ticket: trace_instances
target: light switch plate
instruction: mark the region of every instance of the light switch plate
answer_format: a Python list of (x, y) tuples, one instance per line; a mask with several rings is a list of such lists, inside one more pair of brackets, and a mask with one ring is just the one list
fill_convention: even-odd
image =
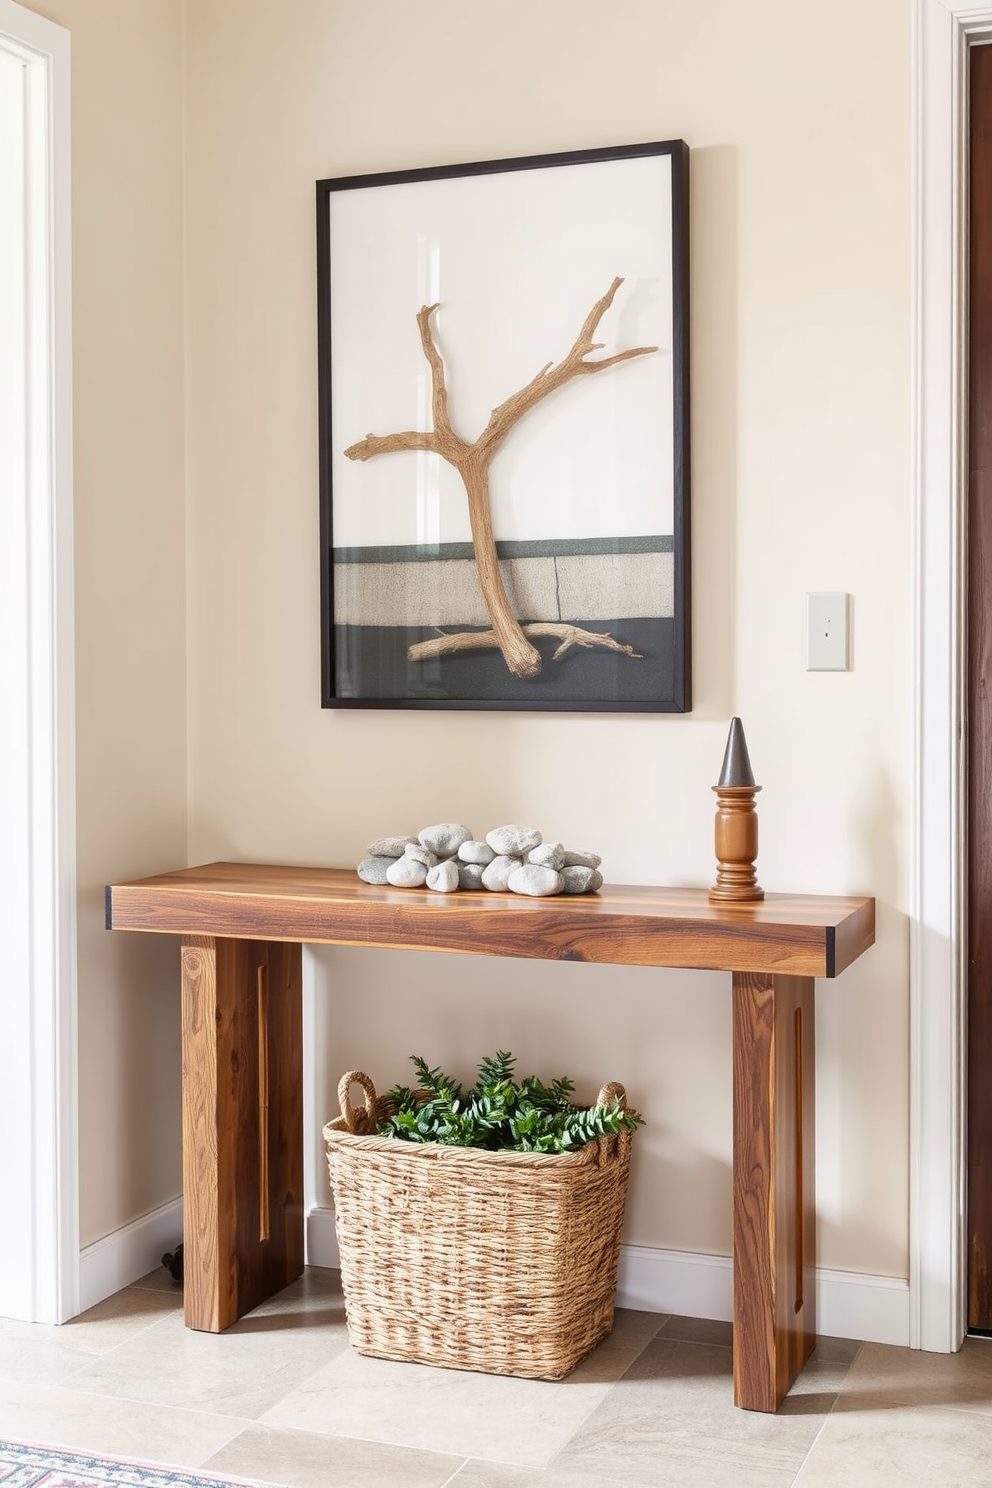
[(806, 631), (806, 671), (844, 671), (850, 669), (850, 596), (845, 593), (809, 593), (807, 597)]

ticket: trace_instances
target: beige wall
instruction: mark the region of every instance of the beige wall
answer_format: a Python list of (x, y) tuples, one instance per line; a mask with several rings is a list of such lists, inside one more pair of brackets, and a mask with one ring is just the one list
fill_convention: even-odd
[[(910, 793), (909, 488), (909, 18), (903, 0), (837, 0), (829, 8), (804, 0), (473, 0), (37, 0), (30, 7), (72, 29), (80, 932), (80, 1118), (83, 1244), (171, 1198), (180, 1190), (176, 947), (102, 931), (102, 884), (184, 861), (194, 861), (223, 856), (351, 865), (372, 835), (454, 817), (479, 830), (514, 819), (599, 848), (611, 881), (707, 883), (712, 875), (712, 794), (730, 714), (742, 715), (761, 783), (761, 878), (768, 888), (874, 892), (879, 901), (879, 944), (854, 970), (818, 988), (818, 1195), (822, 1265), (901, 1276), (907, 1274), (907, 837)], [(693, 609), (696, 710), (686, 718), (339, 712), (319, 709), (313, 180), (321, 176), (681, 136), (692, 146)], [(331, 1112), (337, 1074), (355, 1064), (389, 1084), (415, 1049), (462, 1071), (498, 1044), (545, 1073), (572, 1072), (590, 1096), (604, 1078), (623, 1078), (650, 1124), (639, 1136), (627, 1238), (639, 1245), (729, 1251), (729, 995), (723, 977), (328, 949), (318, 954), (322, 1119)], [(855, 670), (847, 676), (803, 672), (802, 596), (820, 588), (855, 595)]]
[(86, 1245), (174, 1197), (181, 1189), (177, 956), (174, 942), (107, 934), (104, 928), (104, 883), (184, 861), (186, 850), (186, 737), (184, 575), (182, 260), (182, 32), (179, 0), (39, 0), (28, 7), (72, 31), (74, 457), (79, 925), (79, 1111), (81, 1244)]
[[(909, 14), (902, 0), (711, 0), (474, 0), (189, 0), (185, 7), (189, 807), (191, 861), (223, 856), (351, 865), (373, 835), (455, 818), (480, 831), (513, 819), (600, 849), (611, 881), (707, 883), (712, 875), (712, 792), (731, 713), (742, 715), (762, 786), (760, 873), (768, 889), (873, 892), (879, 899), (878, 946), (838, 982), (820, 984), (818, 1017), (818, 1198), (824, 1266), (907, 1275), (907, 837), (910, 794), (909, 465)], [(692, 152), (693, 609), (696, 710), (686, 718), (320, 711), (319, 699), (313, 181), (322, 176), (683, 136)], [(729, 1251), (729, 991), (718, 976), (331, 950), (320, 952), (322, 1080), (317, 1115), (330, 1116), (337, 1074), (357, 1064), (388, 1085), (414, 1049), (465, 1072), (498, 1043), (544, 1073), (573, 1072), (590, 1095), (604, 1078), (622, 1078), (651, 1124), (639, 1137), (627, 1238), (638, 1245)], [(816, 676), (803, 671), (803, 594), (823, 588), (855, 595), (854, 672)]]

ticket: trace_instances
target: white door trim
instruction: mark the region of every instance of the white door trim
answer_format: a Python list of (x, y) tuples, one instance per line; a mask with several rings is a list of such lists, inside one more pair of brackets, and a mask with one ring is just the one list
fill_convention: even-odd
[(915, 1347), (948, 1352), (959, 1348), (966, 1329), (966, 844), (965, 677), (966, 643), (967, 204), (968, 46), (992, 37), (992, 4), (963, 4), (956, 0), (916, 0), (914, 11), (914, 483), (915, 741), (911, 913), (911, 1022), (910, 1251), (911, 1341)]
[(27, 870), (19, 878), (18, 891), (26, 909), (25, 977), (7, 990), (16, 1003), (9, 1023), (18, 1031), (0, 1044), (0, 1079), (20, 1095), (16, 1133), (5, 1133), (4, 1144), (18, 1148), (30, 1181), (17, 1196), (17, 1225), (6, 1227), (3, 1244), (13, 1246), (12, 1267), (0, 1266), (0, 1314), (42, 1321), (62, 1321), (78, 1312), (79, 1284), (76, 989), (76, 927), (70, 259), (70, 33), (10, 0), (0, 0), (0, 49), (23, 64), (24, 181), (23, 304), (17, 335), (23, 338), (23, 383), (18, 389), (14, 495), (27, 491), (20, 522), (26, 574), (21, 611), (9, 638), (21, 680), (11, 701), (23, 723), (15, 750), (26, 759), (29, 782), (24, 820)]

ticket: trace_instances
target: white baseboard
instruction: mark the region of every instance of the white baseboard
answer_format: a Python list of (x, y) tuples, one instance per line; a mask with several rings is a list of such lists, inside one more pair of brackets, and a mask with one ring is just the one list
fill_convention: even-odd
[(80, 1253), (80, 1310), (84, 1311), (160, 1266), (163, 1253), (174, 1249), (183, 1237), (183, 1201), (180, 1197), (82, 1249)]
[(732, 1321), (732, 1267), (730, 1258), (625, 1245), (621, 1247), (616, 1303), (620, 1307), (652, 1312), (678, 1313), (685, 1316), (726, 1321)]
[[(725, 1321), (732, 1320), (732, 1271), (731, 1258), (622, 1245), (616, 1302), (619, 1307)], [(910, 1339), (909, 1284), (903, 1279), (819, 1269), (816, 1274), (817, 1325), (819, 1334), (909, 1347)], [(307, 1262), (312, 1265), (336, 1268), (340, 1265), (332, 1208), (312, 1208), (307, 1217), (306, 1236)]]
[(911, 1346), (909, 1281), (905, 1279), (819, 1269), (816, 1274), (818, 1332), (825, 1336), (851, 1338), (906, 1347)]
[(340, 1259), (335, 1228), (334, 1209), (329, 1207), (314, 1207), (308, 1212), (306, 1224), (306, 1262), (311, 1265), (336, 1269), (340, 1268)]
[[(616, 1305), (648, 1311), (675, 1312), (685, 1315), (727, 1321), (732, 1320), (732, 1265), (729, 1257), (668, 1251), (625, 1245), (621, 1248)], [(821, 1335), (908, 1346), (910, 1338), (909, 1280), (816, 1268), (817, 1331)]]

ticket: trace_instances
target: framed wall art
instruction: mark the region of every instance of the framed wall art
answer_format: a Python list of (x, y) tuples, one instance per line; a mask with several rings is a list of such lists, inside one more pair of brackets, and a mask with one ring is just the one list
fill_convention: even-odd
[(690, 627), (688, 283), (688, 149), (681, 140), (319, 181), (317, 185), (322, 701), (329, 707), (681, 712), (690, 709)]

